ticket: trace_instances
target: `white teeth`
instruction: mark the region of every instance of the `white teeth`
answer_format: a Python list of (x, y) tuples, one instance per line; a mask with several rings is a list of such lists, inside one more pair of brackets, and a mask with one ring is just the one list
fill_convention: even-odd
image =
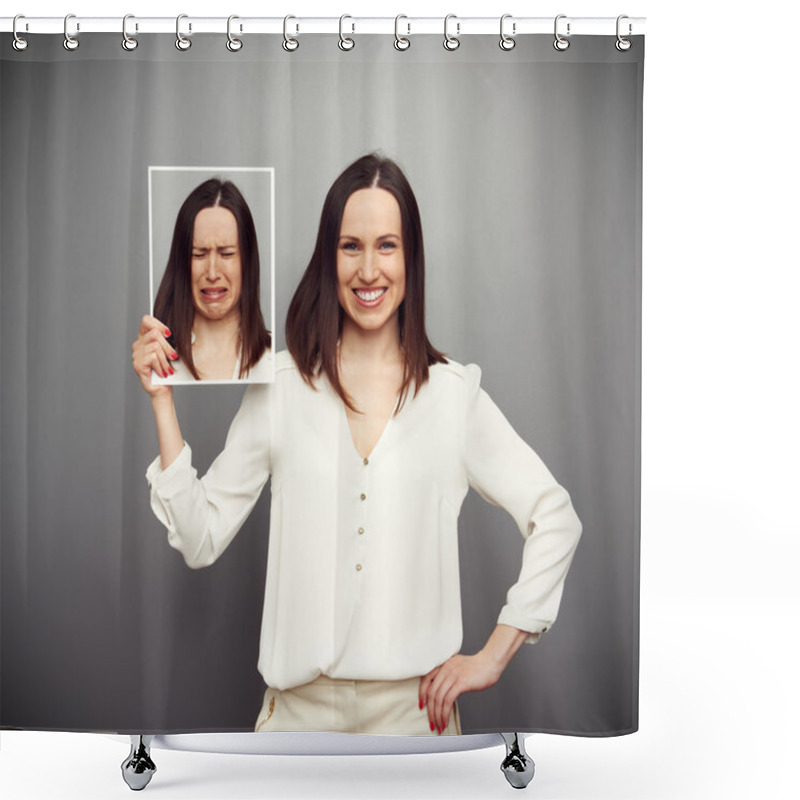
[(387, 290), (384, 288), (368, 291), (359, 290), (355, 290), (356, 295), (362, 300), (366, 302), (370, 302), (375, 300), (383, 294)]

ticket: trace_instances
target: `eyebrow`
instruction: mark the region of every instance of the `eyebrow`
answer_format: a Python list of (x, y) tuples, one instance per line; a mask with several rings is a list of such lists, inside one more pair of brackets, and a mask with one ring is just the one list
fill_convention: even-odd
[[(402, 238), (399, 234), (389, 233), (379, 235), (376, 240), (396, 239), (400, 240)], [(339, 236), (339, 241), (345, 240), (349, 240), (360, 241), (360, 237), (352, 234), (343, 234)]]
[(238, 245), (232, 244), (220, 245), (216, 247), (203, 247), (192, 244), (192, 250), (207, 252), (213, 249), (219, 250), (232, 249), (236, 249)]

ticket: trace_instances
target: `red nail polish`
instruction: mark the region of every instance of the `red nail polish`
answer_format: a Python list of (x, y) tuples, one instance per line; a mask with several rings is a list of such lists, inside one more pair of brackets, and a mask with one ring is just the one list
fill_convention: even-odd
[(168, 373), (165, 371), (163, 374), (163, 378), (168, 378)]
[(433, 722), (430, 722), (430, 728), (432, 732), (435, 730), (435, 727)]
[(419, 701), (419, 706), (420, 710), (423, 709), (424, 705), (422, 700)]
[(173, 352), (171, 355), (171, 356), (173, 360), (177, 360), (178, 356), (176, 352)]
[(170, 375), (174, 375), (174, 370), (171, 366), (169, 370)]
[(170, 330), (167, 327), (165, 330), (165, 335), (168, 337), (172, 335)]

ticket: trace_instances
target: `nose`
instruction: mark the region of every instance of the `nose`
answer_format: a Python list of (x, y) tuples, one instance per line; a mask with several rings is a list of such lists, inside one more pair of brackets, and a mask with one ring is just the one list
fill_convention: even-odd
[(377, 255), (372, 248), (367, 248), (363, 256), (360, 270), (360, 274), (363, 281), (368, 284), (376, 280), (379, 272), (377, 259)]
[(211, 252), (207, 261), (207, 278), (212, 281), (217, 279), (220, 273), (219, 272), (218, 256), (215, 252)]

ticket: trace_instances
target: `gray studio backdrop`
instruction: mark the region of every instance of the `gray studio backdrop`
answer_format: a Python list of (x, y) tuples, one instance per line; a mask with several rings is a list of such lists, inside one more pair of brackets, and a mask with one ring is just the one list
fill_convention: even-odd
[[(390, 36), (358, 36), (353, 52), (340, 52), (336, 36), (306, 35), (292, 55), (275, 36), (248, 36), (241, 53), (228, 53), (221, 36), (197, 35), (189, 52), (177, 52), (172, 34), (143, 36), (136, 52), (124, 52), (117, 34), (86, 34), (76, 52), (65, 52), (60, 36), (36, 36), (25, 53), (14, 52), (8, 34), (0, 38), (2, 281), (2, 430), (0, 726), (42, 729), (141, 731), (251, 730), (264, 692), (256, 666), (269, 526), (267, 489), (221, 561), (206, 570), (189, 571), (151, 512), (144, 472), (158, 450), (150, 403), (131, 368), (130, 347), (149, 304), (147, 165), (275, 167), (276, 349), (282, 349), (286, 308), (313, 248), (323, 197), (334, 178), (355, 158), (377, 148), (402, 164), (419, 199), (426, 239), (428, 328), (433, 343), (456, 360), (480, 364), (485, 388), (568, 491), (585, 526), (556, 623), (539, 644), (523, 648), (495, 688), (461, 699), (464, 732), (519, 730), (601, 735), (630, 732), (637, 727), (638, 613), (642, 37), (621, 54), (610, 37), (574, 37), (567, 52), (556, 52), (549, 36), (521, 36), (512, 52), (501, 52), (496, 36), (465, 37), (458, 51), (446, 52), (439, 36), (415, 36), (408, 52), (396, 52)], [(464, 653), (482, 647), (517, 573), (523, 542), (510, 517), (469, 493), (460, 520)], [(220, 449), (243, 387), (198, 386), (175, 389), (183, 431), (203, 471)]]

